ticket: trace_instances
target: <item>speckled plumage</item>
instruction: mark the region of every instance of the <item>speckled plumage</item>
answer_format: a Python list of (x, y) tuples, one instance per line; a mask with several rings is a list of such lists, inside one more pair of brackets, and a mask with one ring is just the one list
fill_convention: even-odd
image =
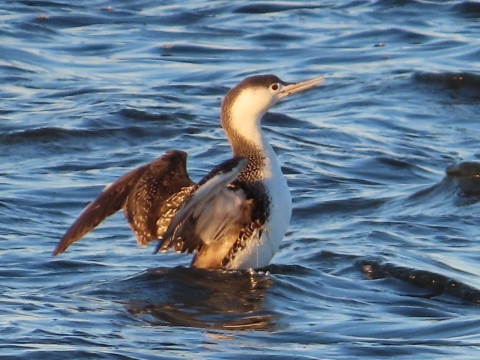
[(320, 83), (324, 78), (317, 78), (294, 84), (285, 83), (274, 75), (250, 76), (230, 90), (222, 103), (221, 124), (230, 143), (234, 157), (217, 166), (196, 184), (188, 176), (186, 168), (186, 153), (172, 150), (150, 163), (128, 173), (103, 190), (97, 198), (87, 206), (63, 237), (54, 251), (54, 255), (59, 254), (106, 218), (118, 210), (123, 209), (128, 223), (136, 235), (138, 244), (144, 245), (158, 239), (157, 250), (165, 251), (170, 248), (177, 252), (196, 253), (191, 265), (202, 268), (223, 268), (228, 269), (255, 268), (267, 265), (279, 247), (290, 220), (291, 210), (291, 199), (288, 187), (275, 154), (260, 126), (261, 117), (279, 101), (288, 95), (308, 89)]
[(126, 174), (111, 184), (106, 186), (99, 196), (85, 208), (60, 241), (54, 251), (54, 255), (64, 252), (68, 246), (81, 238), (88, 232), (94, 228), (107, 217), (122, 209), (129, 224), (136, 236), (139, 245), (145, 245), (158, 238), (157, 222), (171, 218), (176, 209), (170, 198), (176, 198), (177, 203), (180, 203), (182, 194), (187, 193), (194, 183), (189, 178), (186, 169), (187, 154), (182, 151), (171, 150), (161, 157)]
[[(166, 155), (150, 163), (146, 169), (132, 188), (127, 198), (124, 208), (125, 216), (137, 238), (138, 245), (146, 245), (150, 242), (157, 239), (166, 229), (166, 224), (174, 215), (178, 206), (194, 188), (194, 183), (188, 176), (186, 168), (187, 153), (176, 151), (169, 151)], [(165, 223), (165, 225), (158, 227), (159, 224)]]

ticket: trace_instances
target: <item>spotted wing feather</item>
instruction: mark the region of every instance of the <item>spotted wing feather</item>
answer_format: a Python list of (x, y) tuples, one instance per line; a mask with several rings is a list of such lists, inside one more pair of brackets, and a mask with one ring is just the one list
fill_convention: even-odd
[(192, 252), (199, 249), (204, 245), (221, 239), (229, 229), (233, 217), (238, 216), (238, 211), (248, 202), (242, 189), (232, 184), (247, 163), (247, 158), (233, 158), (221, 164), (215, 168), (203, 179), (199, 182), (194, 192), (186, 200), (173, 218), (168, 228), (157, 246), (155, 252), (173, 247), (177, 252)]
[(161, 215), (154, 209), (160, 209), (163, 201), (185, 188), (194, 184), (189, 178), (186, 171), (186, 153), (181, 151), (168, 151), (165, 155), (146, 165), (140, 167), (126, 174), (105, 188), (96, 199), (86, 207), (65, 234), (55, 248), (53, 255), (57, 255), (63, 252), (73, 243), (100, 224), (104, 219), (123, 208), (127, 219), (132, 229), (136, 233), (138, 244), (144, 244), (158, 237), (155, 225)]
[(146, 245), (151, 241), (157, 239), (162, 233), (162, 228), (158, 228), (159, 221), (169, 222), (169, 220), (176, 211), (178, 204), (195, 186), (188, 176), (186, 168), (186, 153), (178, 151), (171, 151), (162, 157), (152, 162), (142, 174), (133, 188), (127, 200), (124, 210), (125, 216), (137, 238), (138, 245)]

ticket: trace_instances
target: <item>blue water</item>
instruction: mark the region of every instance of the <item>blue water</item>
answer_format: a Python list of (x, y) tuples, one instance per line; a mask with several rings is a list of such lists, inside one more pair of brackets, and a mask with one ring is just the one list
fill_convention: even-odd
[[(385, 0), (312, 2), (230, 1), (80, 1), (23, 1), (2, 2), (0, 19), (0, 356), (5, 359), (260, 359), (433, 358), (477, 359), (480, 348), (480, 151), (480, 3), (472, 1)], [(264, 118), (264, 127), (278, 155), (293, 195), (294, 213), (285, 241), (269, 267), (252, 273), (189, 270), (190, 256), (170, 253), (152, 256), (153, 247), (139, 248), (121, 213), (117, 213), (59, 257), (51, 257), (54, 246), (87, 203), (106, 185), (126, 172), (176, 147), (188, 151), (190, 175), (196, 180), (231, 154), (218, 121), (220, 101), (225, 93), (245, 76), (272, 72), (288, 82), (324, 75), (324, 85), (278, 105)]]

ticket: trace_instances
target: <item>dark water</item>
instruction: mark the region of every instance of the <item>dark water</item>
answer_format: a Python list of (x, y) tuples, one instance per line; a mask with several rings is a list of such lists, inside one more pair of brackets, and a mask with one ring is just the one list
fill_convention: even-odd
[[(196, 1), (172, 3), (161, 1), (92, 1), (66, 2), (58, 1), (3, 1), (0, 13), (0, 258), (0, 357), (7, 359), (165, 359), (180, 358), (213, 359), (254, 358), (259, 359), (364, 358), (477, 358), (480, 347), (480, 229), (480, 150), (480, 3), (472, 1), (435, 1), (395, 0), (310, 2)], [(122, 214), (115, 215), (59, 257), (51, 258), (53, 247), (81, 210), (105, 185), (127, 171), (176, 147), (187, 150), (191, 175), (196, 179), (231, 154), (218, 123), (219, 104), (226, 91), (247, 75), (273, 72), (288, 82), (323, 75), (328, 78), (323, 86), (276, 107), (265, 119), (265, 127), (282, 162), (294, 199), (293, 219), (283, 245), (269, 267), (257, 272), (228, 273), (188, 269), (189, 257), (171, 253), (154, 256), (151, 248), (138, 248)]]

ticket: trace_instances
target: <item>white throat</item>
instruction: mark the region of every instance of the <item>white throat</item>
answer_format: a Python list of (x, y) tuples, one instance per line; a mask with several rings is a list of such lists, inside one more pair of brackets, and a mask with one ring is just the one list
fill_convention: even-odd
[(269, 109), (277, 102), (273, 99), (267, 102), (264, 97), (267, 96), (264, 89), (260, 88), (255, 88), (242, 91), (237, 95), (234, 102), (230, 104), (222, 104), (222, 125), (225, 129), (226, 135), (232, 146), (232, 149), (235, 155), (243, 155), (238, 153), (238, 149), (236, 149), (236, 144), (239, 143), (238, 138), (245, 141), (250, 145), (261, 151), (263, 156), (268, 156), (270, 146), (267, 138), (263, 133), (261, 126), (261, 119)]

